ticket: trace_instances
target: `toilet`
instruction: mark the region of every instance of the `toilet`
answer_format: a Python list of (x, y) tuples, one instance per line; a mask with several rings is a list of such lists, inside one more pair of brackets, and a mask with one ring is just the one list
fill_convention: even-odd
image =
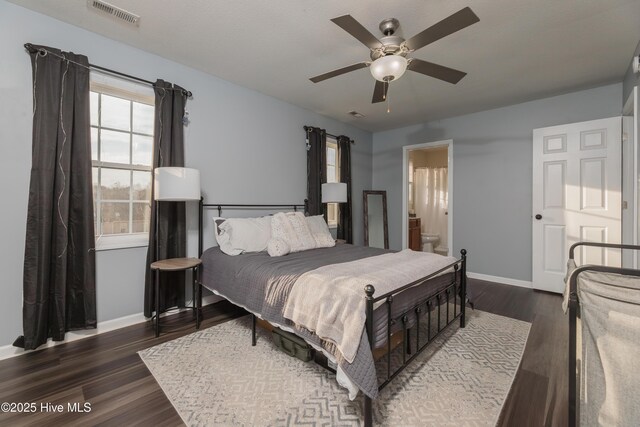
[(436, 246), (440, 239), (439, 235), (437, 234), (423, 233), (421, 234), (422, 244), (422, 251), (425, 252), (429, 252), (433, 253)]

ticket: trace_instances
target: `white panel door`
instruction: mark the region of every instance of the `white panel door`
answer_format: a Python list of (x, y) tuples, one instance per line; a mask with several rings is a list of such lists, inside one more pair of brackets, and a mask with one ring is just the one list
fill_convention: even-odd
[[(638, 87), (634, 87), (623, 108), (622, 125), (622, 150), (623, 170), (622, 193), (623, 200), (622, 217), (622, 244), (637, 245), (640, 240), (638, 223), (640, 219), (638, 203), (640, 199), (638, 195), (639, 188), (638, 184), (640, 153), (638, 149), (638, 129), (640, 125), (638, 106)], [(639, 264), (639, 251), (623, 250), (622, 265), (626, 268), (637, 268)]]
[[(621, 117), (607, 119), (536, 129), (533, 133), (533, 180), (532, 251), (533, 261), (532, 282), (535, 289), (557, 292), (563, 292), (569, 246), (579, 241), (621, 243)], [(593, 248), (581, 248), (576, 253), (576, 263), (581, 264), (590, 263), (620, 267), (620, 250)]]

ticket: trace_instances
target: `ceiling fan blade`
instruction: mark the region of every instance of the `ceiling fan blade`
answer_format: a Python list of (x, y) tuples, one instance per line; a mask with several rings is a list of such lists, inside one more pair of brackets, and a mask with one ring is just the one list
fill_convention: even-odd
[(333, 22), (369, 48), (370, 49), (376, 49), (382, 46), (381, 42), (363, 26), (354, 18), (350, 15), (344, 15), (330, 20)]
[(407, 40), (404, 44), (411, 50), (417, 50), (444, 37), (463, 29), (479, 21), (478, 17), (468, 6), (453, 14)]
[(377, 103), (385, 101), (387, 95), (389, 84), (387, 83), (376, 80), (374, 91), (372, 99), (372, 103)]
[(457, 84), (467, 73), (433, 63), (413, 58), (410, 62), (407, 67), (410, 70), (454, 84)]
[(340, 75), (369, 66), (370, 64), (366, 62), (362, 62), (328, 72), (311, 78), (310, 79), (312, 82), (317, 83), (324, 80)]

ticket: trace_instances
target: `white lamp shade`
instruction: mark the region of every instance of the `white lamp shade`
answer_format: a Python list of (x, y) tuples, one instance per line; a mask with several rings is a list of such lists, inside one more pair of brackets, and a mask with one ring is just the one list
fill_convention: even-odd
[(347, 203), (347, 183), (324, 183), (321, 187), (322, 199), (322, 203)]
[(398, 55), (388, 55), (376, 59), (370, 66), (370, 70), (373, 77), (377, 80), (382, 82), (396, 80), (402, 76), (406, 70), (407, 66), (407, 59)]
[(201, 196), (200, 179), (200, 174), (199, 170), (189, 168), (177, 167), (160, 167), (155, 169), (154, 174), (154, 199), (161, 201), (179, 201), (200, 200)]

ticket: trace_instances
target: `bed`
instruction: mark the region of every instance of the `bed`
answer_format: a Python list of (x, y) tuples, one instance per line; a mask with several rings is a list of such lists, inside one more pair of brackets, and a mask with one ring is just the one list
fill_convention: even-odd
[[(276, 327), (295, 333), (328, 359), (328, 366), (334, 367), (338, 383), (348, 389), (351, 400), (360, 390), (364, 396), (364, 425), (373, 425), (372, 399), (439, 334), (459, 318), (460, 327), (464, 327), (466, 291), (466, 251), (462, 250), (460, 259), (438, 260), (438, 268), (410, 283), (405, 284), (383, 294), (376, 294), (375, 288), (370, 285), (361, 287), (366, 321), (354, 357), (346, 358), (334, 342), (322, 339), (308, 329), (293, 322), (284, 315), (285, 306), (295, 284), (304, 275), (327, 266), (331, 268), (348, 267), (350, 263), (376, 259), (393, 251), (340, 243), (332, 247), (307, 250), (280, 257), (271, 257), (265, 252), (249, 253), (238, 256), (225, 255), (216, 245), (202, 252), (202, 219), (205, 208), (217, 208), (220, 217), (223, 209), (250, 209), (297, 210), (303, 205), (222, 205), (201, 203), (200, 245), (202, 264), (201, 285), (252, 314), (253, 320), (252, 340), (255, 345), (255, 333), (256, 317)], [(399, 342), (401, 357), (391, 356)]]
[(614, 249), (640, 250), (640, 246), (579, 242), (570, 248), (563, 308), (569, 315), (569, 425), (637, 425), (640, 414), (640, 405), (636, 391), (640, 375), (640, 360), (637, 356), (640, 344), (640, 270), (594, 265), (575, 265), (575, 250), (581, 246)]

